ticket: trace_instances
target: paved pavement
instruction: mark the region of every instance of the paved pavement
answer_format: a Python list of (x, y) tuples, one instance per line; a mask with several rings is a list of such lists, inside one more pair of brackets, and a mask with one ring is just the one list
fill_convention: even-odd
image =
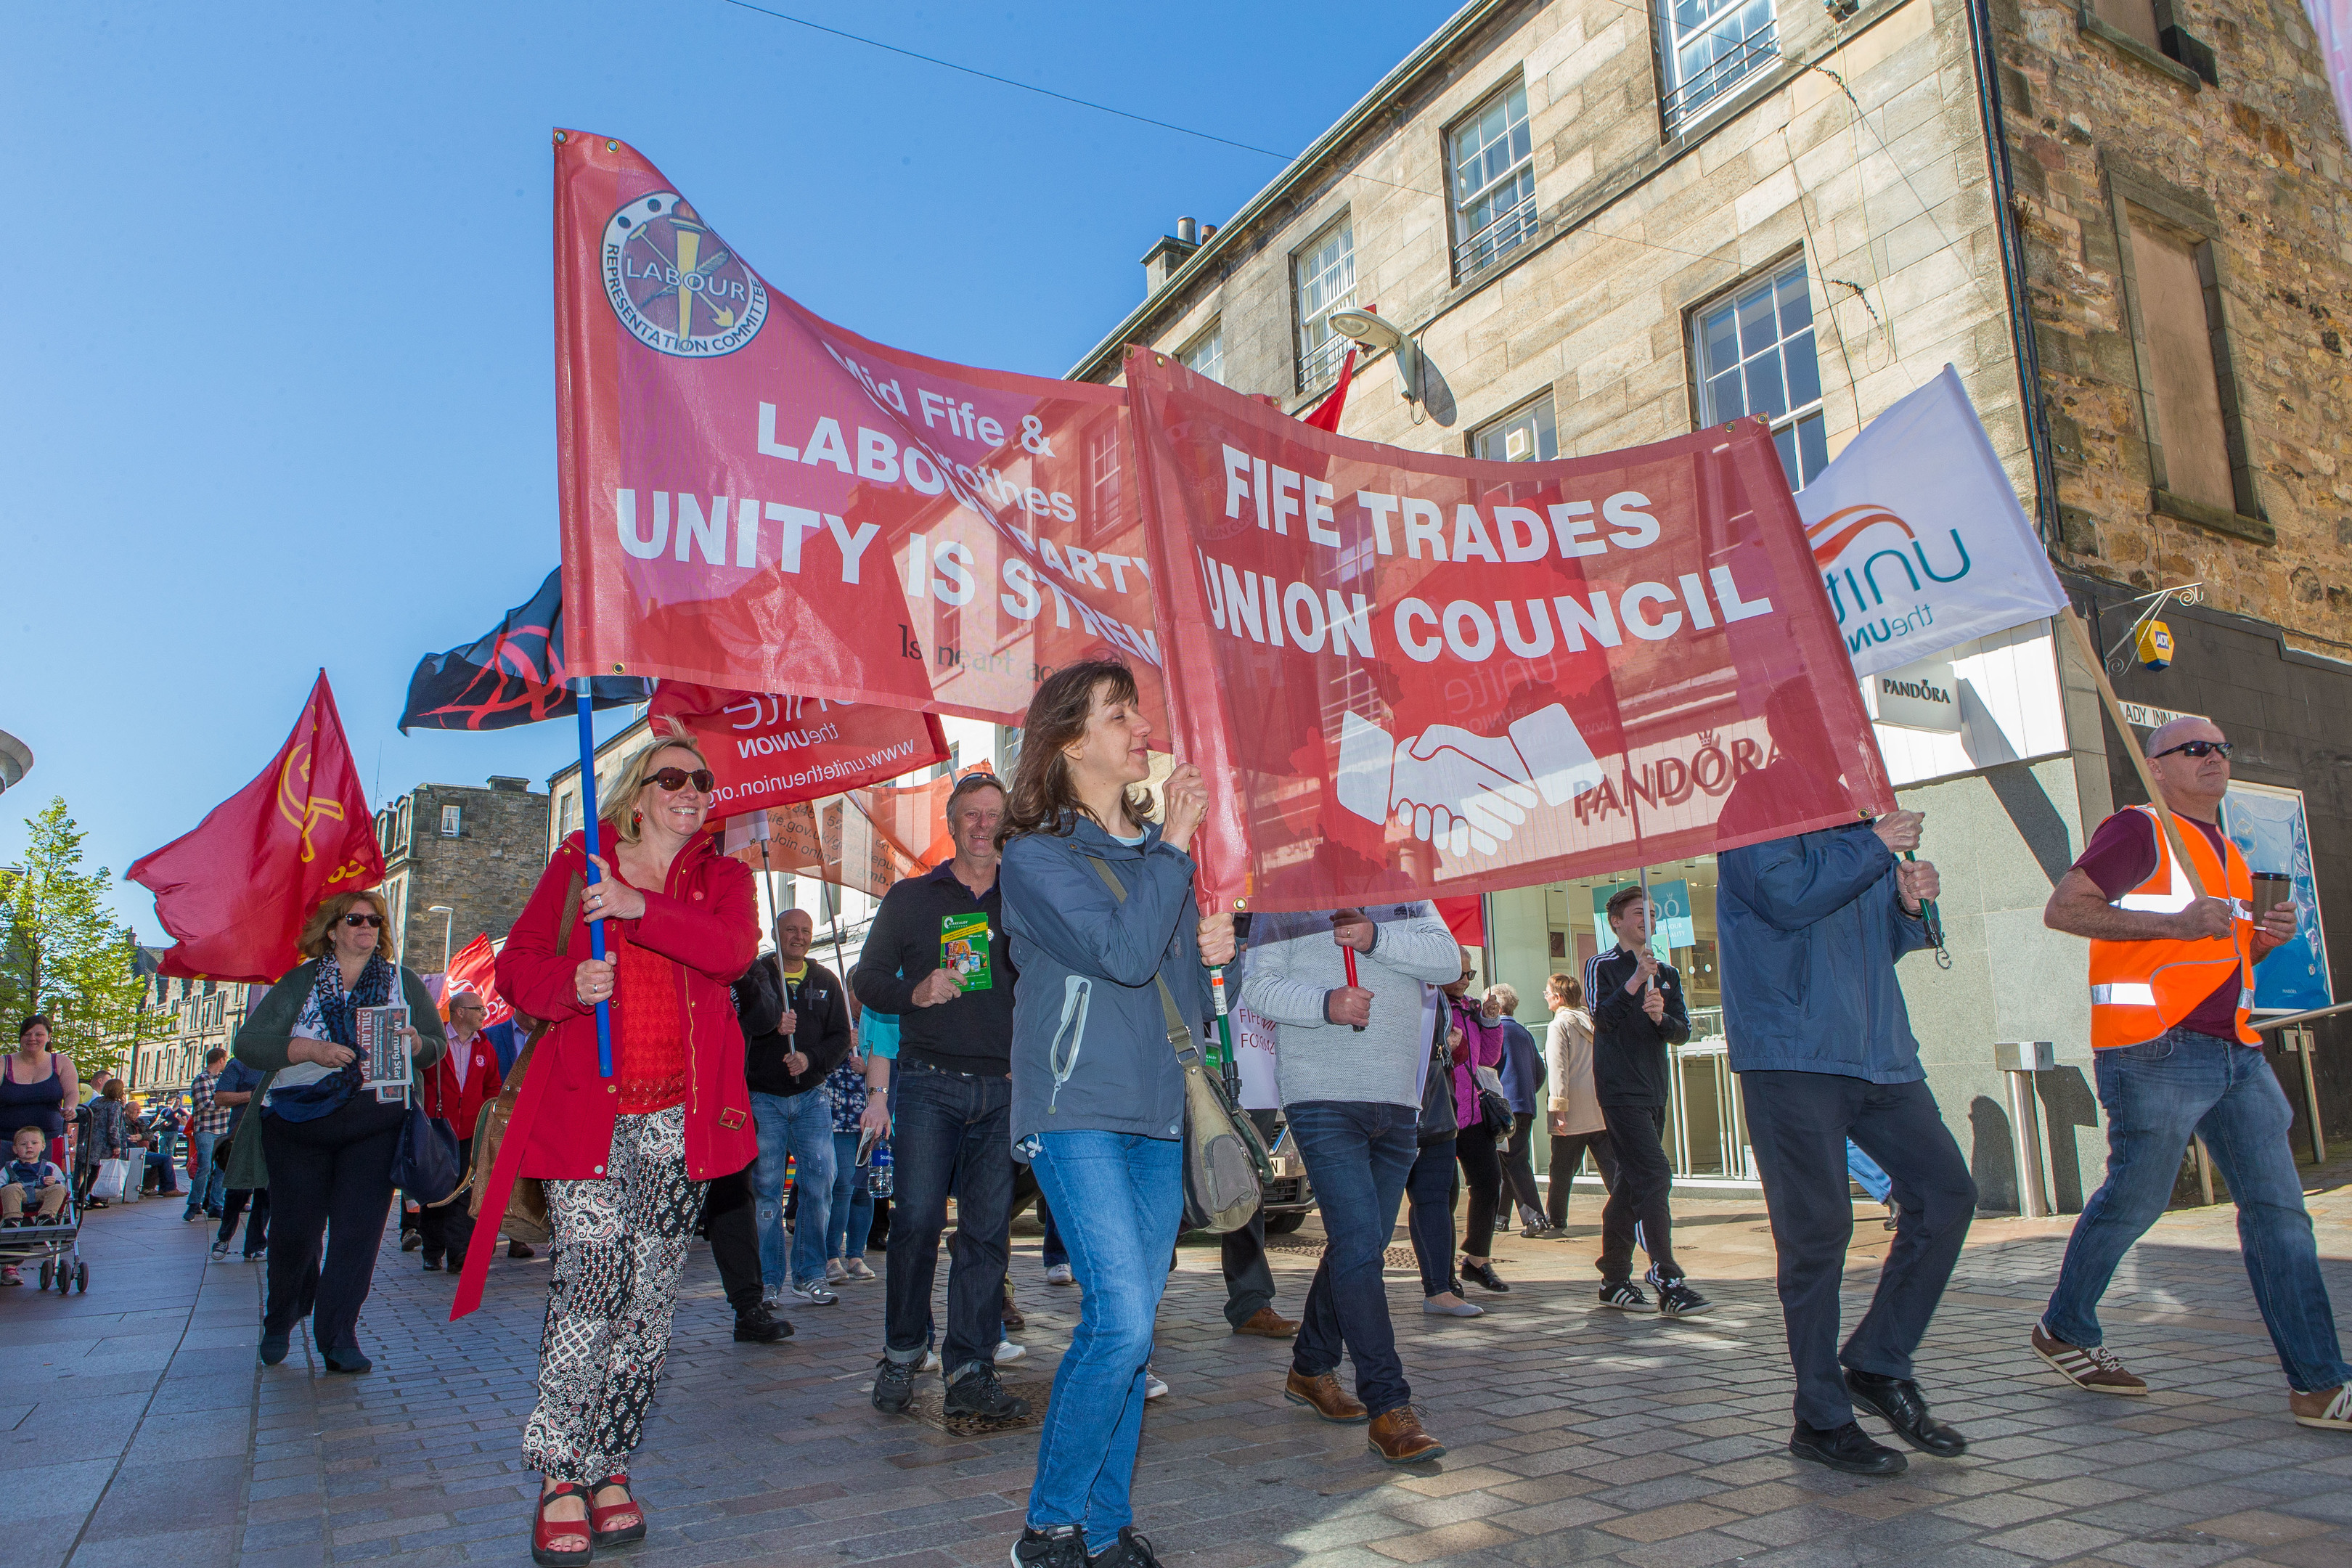
[[(2251, 1300), (2228, 1208), (2169, 1215), (2132, 1256), (2109, 1299), (2110, 1343), (2157, 1388), (2146, 1401), (2074, 1392), (2026, 1355), (2021, 1342), (2053, 1276), (2067, 1223), (1980, 1219), (1922, 1360), (1922, 1382), (1973, 1444), (1964, 1460), (1915, 1458), (1906, 1478), (1868, 1482), (1797, 1465), (1783, 1451), (1790, 1389), (1759, 1200), (1684, 1194), (1677, 1246), (1718, 1310), (1680, 1324), (1594, 1310), (1590, 1259), (1597, 1209), (1580, 1194), (1570, 1242), (1498, 1241), (1498, 1265), (1517, 1288), (1474, 1321), (1424, 1317), (1411, 1272), (1391, 1269), (1389, 1290), (1417, 1401), (1452, 1451), (1442, 1463), (1396, 1471), (1365, 1453), (1361, 1428), (1325, 1426), (1280, 1399), (1285, 1347), (1225, 1332), (1215, 1247), (1186, 1247), (1162, 1312), (1157, 1365), (1174, 1391), (1151, 1407), (1136, 1489), (1140, 1521), (1174, 1568), (1395, 1568), (1396, 1563), (1737, 1565), (1997, 1568), (2060, 1562), (2145, 1568), (2261, 1563), (2310, 1568), (2352, 1565), (2352, 1437), (2298, 1427)], [(499, 1262), (481, 1313), (446, 1323), (451, 1282), (387, 1246), (362, 1333), (379, 1371), (364, 1378), (324, 1377), (303, 1346), (279, 1369), (255, 1366), (259, 1267), (205, 1263), (206, 1228), (180, 1225), (178, 1202), (150, 1202), (98, 1215), (87, 1231), (88, 1295), (0, 1292), (0, 1427), (6, 1431), (5, 1568), (269, 1568), (397, 1557), (403, 1568), (527, 1561), (527, 1498), (516, 1442), (529, 1403), (547, 1264)], [(646, 1568), (732, 1563), (940, 1568), (1004, 1561), (1032, 1473), (1034, 1432), (969, 1436), (872, 1412), (865, 1397), (882, 1312), (878, 1284), (850, 1289), (838, 1307), (797, 1310), (798, 1337), (781, 1349), (735, 1345), (706, 1252), (695, 1250), (668, 1374), (634, 1471), (655, 1523), (648, 1542), (605, 1556)], [(1034, 1233), (1016, 1235), (1014, 1268), (1033, 1351), (1008, 1376), (1043, 1380), (1074, 1319), (1076, 1292), (1043, 1285)], [(2352, 1165), (2312, 1178), (2333, 1299), (2352, 1304)], [(1296, 1307), (1319, 1239), (1312, 1225), (1275, 1257), (1283, 1305)], [(1865, 1205), (1848, 1301), (1857, 1310), (1885, 1239)]]

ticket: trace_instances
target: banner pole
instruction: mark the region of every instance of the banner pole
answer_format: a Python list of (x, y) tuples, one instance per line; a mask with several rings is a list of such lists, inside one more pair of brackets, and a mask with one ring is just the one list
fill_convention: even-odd
[[(576, 707), (581, 753), (581, 784), (583, 811), (583, 838), (586, 856), (585, 881), (592, 888), (603, 879), (593, 858), (600, 854), (598, 805), (594, 762), (595, 745), (593, 724), (593, 679), (584, 677), (576, 682)], [(614, 1075), (609, 1003), (602, 1001), (595, 1005), (599, 1076), (610, 1079)], [(591, 956), (601, 963), (606, 956), (605, 931), (601, 915), (589, 921)]]
[(2080, 615), (2070, 605), (2056, 617), (2069, 628), (2074, 645), (2095, 678), (2103, 704), (2120, 739), (2175, 858), (2199, 898), (2210, 897), (2198, 868), (2189, 856), (2179, 828), (2115, 693), (2101, 658)]

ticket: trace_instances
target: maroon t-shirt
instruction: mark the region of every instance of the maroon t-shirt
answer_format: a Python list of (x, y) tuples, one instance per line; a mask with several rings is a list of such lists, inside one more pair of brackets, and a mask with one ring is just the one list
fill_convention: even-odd
[[(2129, 809), (2117, 811), (2100, 825), (2074, 867), (2087, 875), (2111, 901), (2126, 895), (2148, 879), (2158, 866), (2158, 824), (2143, 811)], [(2224, 1039), (2237, 1040), (2236, 1012), (2241, 984), (2234, 973), (2177, 1026)], [(2201, 831), (2222, 863), (2227, 864), (2226, 840), (2219, 826), (2175, 813), (2175, 821)]]

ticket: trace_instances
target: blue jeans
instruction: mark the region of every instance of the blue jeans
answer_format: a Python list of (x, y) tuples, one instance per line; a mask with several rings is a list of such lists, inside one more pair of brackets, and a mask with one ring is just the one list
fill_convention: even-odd
[(192, 1133), (196, 1170), (192, 1179), (186, 1215), (221, 1210), (226, 1201), (226, 1172), (214, 1167), (213, 1156), (219, 1136), (210, 1132)]
[(861, 1132), (834, 1132), (834, 1178), (825, 1236), (827, 1259), (851, 1258), (862, 1259), (873, 1225), (873, 1198), (867, 1184), (868, 1170), (856, 1162)]
[(1036, 1529), (1081, 1526), (1090, 1542), (1108, 1544), (1133, 1518), (1129, 1495), (1145, 1402), (1144, 1370), (1151, 1355), (1155, 1319), (1183, 1214), (1181, 1142), (1093, 1131), (1041, 1134), (1033, 1165), (1042, 1194), (1066, 1219), (1060, 1232), (1083, 1296), (1081, 1318), (1056, 1373), (1040, 1440), (1026, 1521)]
[(1337, 1369), (1343, 1347), (1354, 1363), (1358, 1397), (1374, 1417), (1410, 1403), (1411, 1394), (1396, 1349), (1382, 1279), (1383, 1261), (1408, 1174), (1415, 1163), (1418, 1107), (1340, 1101), (1308, 1101), (1286, 1106), (1288, 1127), (1319, 1200), (1328, 1243), (1307, 1294), (1294, 1350), (1294, 1369), (1310, 1378)]
[(2095, 1052), (2096, 1093), (2110, 1120), (2107, 1176), (2077, 1219), (2042, 1324), (2047, 1334), (2072, 1345), (2096, 1346), (2104, 1342), (2095, 1310), (2123, 1256), (2168, 1206), (2191, 1132), (2201, 1135), (2237, 1205), (2239, 1235), (2253, 1294), (2290, 1384), (2299, 1392), (2326, 1391), (2352, 1381), (2352, 1370), (2343, 1360), (2288, 1136), (2293, 1111), (2260, 1050), (2179, 1027), (2150, 1042)]
[(782, 1288), (787, 1277), (787, 1247), (782, 1222), (782, 1197), (788, 1155), (793, 1163), (798, 1201), (795, 1226), (790, 1246), (793, 1284), (823, 1283), (834, 1159), (830, 1097), (818, 1089), (788, 1097), (753, 1091), (751, 1096), (760, 1147), (753, 1177), (762, 1284), (771, 1293)]
[(1420, 1270), (1425, 1299), (1460, 1289), (1454, 1266), (1455, 1237), (1452, 1210), (1458, 1138), (1448, 1138), (1417, 1147), (1407, 1178), (1407, 1228)]
[(942, 1368), (948, 1379), (972, 1363), (991, 1362), (1003, 1335), (1002, 1310), (1013, 1171), (1009, 1135), (1010, 1079), (947, 1070), (902, 1059), (892, 1141), (895, 1185), (887, 1251), (886, 1355), (895, 1363), (917, 1363), (924, 1353), (931, 1324), (930, 1307), (948, 1197), (958, 1200), (958, 1225), (951, 1243)]
[(1893, 1185), (1891, 1177), (1850, 1137), (1845, 1140), (1845, 1161), (1850, 1179), (1862, 1187), (1874, 1202), (1886, 1203)]

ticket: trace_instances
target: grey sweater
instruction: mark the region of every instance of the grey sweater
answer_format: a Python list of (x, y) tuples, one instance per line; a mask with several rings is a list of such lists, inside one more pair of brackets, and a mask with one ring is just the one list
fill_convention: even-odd
[(1422, 1061), (1427, 1052), (1423, 985), (1453, 983), (1461, 973), (1462, 950), (1432, 905), (1423, 902), (1367, 908), (1378, 928), (1373, 951), (1357, 955), (1358, 984), (1374, 994), (1369, 1023), (1362, 1033), (1326, 1022), (1326, 994), (1347, 984), (1342, 951), (1331, 935), (1330, 912), (1257, 916), (1241, 988), (1242, 1004), (1278, 1026), (1276, 1070), (1283, 1105), (1322, 1100), (1420, 1106)]

